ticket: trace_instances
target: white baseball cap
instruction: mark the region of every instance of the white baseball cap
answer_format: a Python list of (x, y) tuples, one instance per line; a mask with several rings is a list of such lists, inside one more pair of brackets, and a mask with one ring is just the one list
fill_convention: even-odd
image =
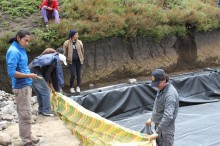
[(65, 65), (67, 66), (66, 58), (63, 54), (59, 54), (59, 58), (61, 62), (62, 61), (64, 64)]

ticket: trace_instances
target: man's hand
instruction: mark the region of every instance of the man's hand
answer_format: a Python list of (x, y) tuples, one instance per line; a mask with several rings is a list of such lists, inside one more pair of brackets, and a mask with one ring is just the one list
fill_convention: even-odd
[(151, 118), (149, 118), (146, 123), (146, 125), (151, 126)]
[(32, 74), (28, 74), (28, 78), (34, 78), (34, 79), (38, 78), (37, 74), (31, 73)]
[(158, 136), (159, 135), (155, 132), (151, 135), (150, 134), (148, 138), (150, 141), (156, 139)]
[(53, 10), (53, 8), (49, 7), (48, 6), (48, 10)]
[(54, 94), (56, 96), (57, 96), (57, 92), (56, 91), (51, 89), (53, 95)]
[(53, 95), (54, 94), (56, 97), (57, 93), (55, 89), (54, 90), (52, 83), (47, 82), (48, 85), (50, 89), (50, 93), (51, 91)]
[(41, 7), (47, 9), (49, 8), (46, 6)]

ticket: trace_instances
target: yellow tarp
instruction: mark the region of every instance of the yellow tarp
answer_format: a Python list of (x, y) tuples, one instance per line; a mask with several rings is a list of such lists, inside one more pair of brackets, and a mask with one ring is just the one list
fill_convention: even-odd
[(103, 118), (97, 114), (86, 109), (71, 99), (59, 93), (55, 94), (57, 95), (52, 95), (51, 98), (51, 105), (54, 112), (58, 114), (59, 117), (63, 120), (66, 125), (72, 132), (74, 134), (81, 140), (83, 146), (139, 146), (156, 146), (155, 140), (151, 141), (147, 140), (148, 135), (137, 132), (127, 128), (121, 126), (111, 121), (104, 118)]

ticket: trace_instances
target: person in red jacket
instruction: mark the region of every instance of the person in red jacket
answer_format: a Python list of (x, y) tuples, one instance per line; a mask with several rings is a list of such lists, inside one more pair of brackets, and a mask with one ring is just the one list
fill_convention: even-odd
[(60, 22), (58, 10), (58, 1), (56, 0), (43, 0), (43, 1), (40, 6), (41, 12), (42, 15), (46, 26), (48, 26), (48, 19), (52, 17), (56, 18), (55, 19), (55, 23), (59, 23)]

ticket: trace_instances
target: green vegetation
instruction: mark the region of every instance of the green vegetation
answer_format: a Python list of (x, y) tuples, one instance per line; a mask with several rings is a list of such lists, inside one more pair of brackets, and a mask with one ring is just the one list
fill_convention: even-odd
[[(79, 31), (80, 39), (85, 42), (94, 41), (114, 36), (125, 37), (123, 38), (138, 36), (149, 36), (154, 38), (158, 41), (167, 35), (175, 35), (182, 36), (186, 34), (185, 23), (196, 25), (197, 31), (210, 31), (219, 28), (220, 12), (220, 8), (217, 7), (217, 0), (139, 0), (59, 0), (60, 8), (59, 6), (59, 11), (61, 18), (61, 22), (59, 25), (51, 24), (49, 30), (45, 29), (42, 22), (36, 21), (36, 23), (41, 23), (42, 28), (38, 27), (32, 29), (34, 36), (30, 51), (34, 53), (40, 52), (47, 47), (58, 47), (62, 45), (66, 38), (70, 29), (75, 29)], [(0, 4), (1, 6), (0, 13), (9, 15), (9, 17), (21, 17), (25, 19), (35, 13), (39, 13), (38, 7), (42, 0), (1, 0)], [(4, 34), (6, 35), (0, 39), (0, 48), (5, 53), (8, 46), (4, 41), (8, 34)], [(0, 26), (7, 28), (8, 22), (5, 22), (0, 19)]]
[(27, 17), (34, 13), (35, 13), (39, 11), (38, 8), (39, 4), (41, 0), (1, 0), (0, 3), (1, 7), (0, 10), (6, 13), (7, 14), (8, 14), (15, 17)]
[[(199, 31), (206, 31), (218, 28), (219, 26), (220, 11), (216, 4), (217, 4), (216, 0), (209, 0), (204, 1), (200, 0), (131, 0), (76, 0), (72, 1), (70, 0), (68, 1), (64, 1), (61, 9), (64, 16), (65, 16), (61, 24), (58, 28), (59, 33), (66, 32), (71, 28), (75, 28), (79, 30), (82, 38), (87, 41), (94, 41), (98, 39), (114, 36), (130, 37), (139, 35), (146, 36), (151, 36), (158, 40), (162, 38), (166, 35), (174, 34), (183, 35), (185, 34), (185, 21), (196, 25)], [(65, 23), (65, 27), (61, 26)]]

